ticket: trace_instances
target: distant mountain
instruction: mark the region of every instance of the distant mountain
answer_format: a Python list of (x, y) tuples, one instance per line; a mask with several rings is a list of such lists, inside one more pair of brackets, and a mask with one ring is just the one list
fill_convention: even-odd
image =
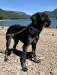
[(52, 11), (45, 11), (46, 14), (51, 18), (57, 18), (57, 9), (56, 9)]
[[(23, 12), (13, 11), (8, 11), (1, 9), (0, 10), (0, 20), (7, 19), (29, 19), (31, 15), (29, 15)], [(57, 20), (57, 9), (56, 9), (52, 11), (43, 11), (51, 18), (56, 18)]]
[(0, 9), (0, 19), (29, 19), (30, 17), (30, 15), (25, 14), (27, 13), (22, 12), (12, 11), (8, 11)]

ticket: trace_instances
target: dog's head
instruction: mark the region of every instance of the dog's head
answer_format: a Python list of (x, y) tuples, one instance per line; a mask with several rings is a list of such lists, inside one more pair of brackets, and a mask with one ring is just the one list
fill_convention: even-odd
[(37, 12), (39, 13), (35, 13), (35, 14), (31, 16), (32, 23), (34, 26), (39, 28), (40, 26), (40, 28), (45, 27), (49, 27), (51, 22), (47, 14), (42, 12)]

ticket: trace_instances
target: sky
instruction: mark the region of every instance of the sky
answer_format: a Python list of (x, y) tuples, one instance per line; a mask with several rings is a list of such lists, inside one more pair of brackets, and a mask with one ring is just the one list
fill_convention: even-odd
[(0, 9), (9, 10), (13, 11), (17, 11), (24, 12), (31, 15), (37, 12), (50, 11), (52, 11), (57, 8), (57, 0), (0, 0)]

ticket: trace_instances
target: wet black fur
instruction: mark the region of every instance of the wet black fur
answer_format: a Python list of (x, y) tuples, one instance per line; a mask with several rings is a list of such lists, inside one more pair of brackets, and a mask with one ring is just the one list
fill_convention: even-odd
[[(7, 59), (9, 48), (10, 42), (12, 37), (14, 40), (14, 44), (13, 48), (16, 49), (16, 45), (18, 44), (19, 40), (24, 43), (23, 46), (23, 51), (21, 59), (21, 64), (23, 71), (27, 71), (26, 62), (25, 64), (26, 60), (26, 57), (27, 49), (29, 45), (32, 45), (32, 57), (34, 58), (34, 62), (36, 62), (37, 64), (38, 60), (37, 61), (35, 51), (36, 49), (36, 45), (39, 38), (39, 35), (43, 28), (44, 27), (49, 27), (50, 23), (51, 22), (49, 18), (45, 13), (42, 12), (36, 13), (31, 16), (32, 23), (27, 26), (29, 27), (17, 25), (14, 25), (8, 28), (10, 29), (7, 30), (6, 37), (6, 45), (5, 58), (5, 62)], [(20, 31), (23, 29), (24, 28), (26, 29), (20, 33), (16, 34), (17, 35), (11, 36), (11, 35)], [(10, 35), (8, 35), (9, 33)]]

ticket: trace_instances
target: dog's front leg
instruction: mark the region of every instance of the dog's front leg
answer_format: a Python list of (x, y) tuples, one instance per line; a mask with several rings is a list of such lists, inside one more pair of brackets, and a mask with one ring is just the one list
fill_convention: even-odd
[(39, 63), (40, 61), (40, 60), (36, 58), (36, 46), (38, 39), (35, 39), (32, 44), (32, 56), (34, 60), (32, 60), (36, 63)]
[(21, 63), (22, 69), (23, 71), (27, 71), (26, 63), (26, 59), (27, 49), (28, 46), (24, 44), (23, 47), (23, 51), (21, 59)]
[(36, 52), (35, 54), (36, 47), (36, 43), (32, 43), (32, 56), (34, 60), (35, 63), (36, 61)]

